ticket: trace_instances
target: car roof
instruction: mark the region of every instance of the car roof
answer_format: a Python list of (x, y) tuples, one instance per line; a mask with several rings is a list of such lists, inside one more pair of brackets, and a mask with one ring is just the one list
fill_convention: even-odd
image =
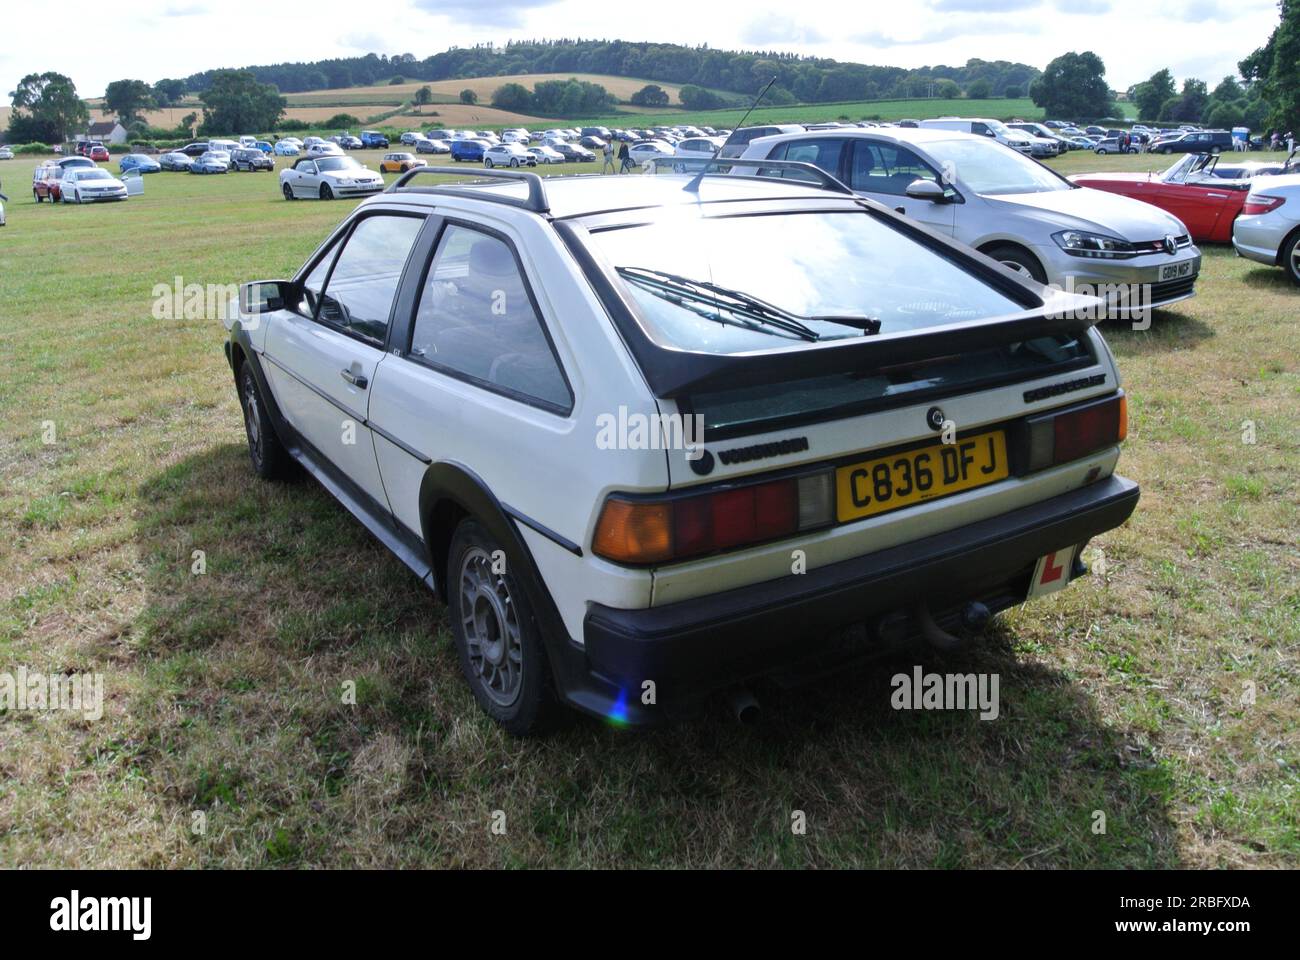
[[(577, 174), (546, 177), (543, 182), (551, 217), (575, 218), (618, 210), (691, 204), (784, 199), (857, 202), (852, 197), (790, 180), (762, 179), (738, 176), (714, 175), (703, 178), (696, 192), (683, 189), (695, 178), (689, 175), (671, 174), (631, 176)], [(522, 201), (528, 196), (528, 183), (521, 179), (474, 184), (471, 190)], [(405, 200), (409, 198), (432, 204), (445, 201), (445, 195), (408, 189), (395, 194)], [(379, 195), (392, 200), (393, 194)], [(470, 190), (456, 194), (465, 197)]]
[(890, 140), (921, 145), (928, 143), (962, 140), (988, 141), (987, 137), (946, 128), (911, 128), (891, 127), (887, 128), (850, 128), (777, 134), (752, 140), (748, 146), (761, 145), (803, 139), (825, 139), (829, 138)]

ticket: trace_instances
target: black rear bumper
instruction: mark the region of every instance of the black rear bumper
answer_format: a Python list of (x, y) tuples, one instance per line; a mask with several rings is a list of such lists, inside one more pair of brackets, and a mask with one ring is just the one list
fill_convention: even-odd
[[(836, 629), (922, 604), (938, 615), (978, 598), (996, 611), (1024, 600), (1031, 568), (1040, 557), (1117, 527), (1131, 515), (1140, 497), (1137, 484), (1116, 475), (1070, 493), (955, 530), (785, 578), (658, 607), (624, 611), (592, 603), (584, 622), (586, 666), (594, 686), (622, 690), (620, 714), (629, 723), (651, 722), (720, 687), (823, 655), (837, 646)], [(655, 681), (656, 708), (645, 708), (640, 701), (646, 680)]]

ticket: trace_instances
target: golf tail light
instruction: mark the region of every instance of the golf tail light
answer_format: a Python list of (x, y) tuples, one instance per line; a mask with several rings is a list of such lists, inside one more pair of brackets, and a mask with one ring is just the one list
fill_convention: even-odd
[(1268, 213), (1276, 209), (1285, 203), (1285, 197), (1261, 195), (1248, 196), (1241, 210), (1242, 215), (1256, 215)]
[(1035, 418), (1029, 422), (1026, 442), (1025, 461), (1030, 472), (1081, 459), (1094, 452), (1125, 440), (1127, 435), (1127, 398), (1123, 392), (1103, 400)]
[(828, 525), (833, 520), (833, 478), (830, 470), (816, 474), (743, 485), (695, 495), (633, 500), (614, 495), (605, 501), (593, 539), (593, 551), (601, 557), (618, 563), (639, 565), (672, 562), (777, 539), (806, 530)]

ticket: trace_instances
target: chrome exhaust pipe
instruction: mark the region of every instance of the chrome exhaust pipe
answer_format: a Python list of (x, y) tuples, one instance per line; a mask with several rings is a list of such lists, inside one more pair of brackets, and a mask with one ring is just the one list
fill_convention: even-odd
[(739, 685), (728, 691), (728, 700), (734, 715), (739, 722), (746, 725), (751, 725), (757, 722), (761, 713), (761, 707), (757, 699), (747, 686)]

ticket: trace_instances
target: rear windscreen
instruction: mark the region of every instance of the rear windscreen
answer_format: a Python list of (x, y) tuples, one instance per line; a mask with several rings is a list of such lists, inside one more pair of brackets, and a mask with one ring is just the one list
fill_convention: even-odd
[(867, 211), (822, 211), (722, 217), (670, 216), (655, 223), (593, 231), (590, 242), (614, 269), (619, 282), (657, 338), (680, 349), (726, 355), (756, 350), (798, 349), (814, 342), (902, 332), (1023, 312), (1024, 307), (985, 280)]

